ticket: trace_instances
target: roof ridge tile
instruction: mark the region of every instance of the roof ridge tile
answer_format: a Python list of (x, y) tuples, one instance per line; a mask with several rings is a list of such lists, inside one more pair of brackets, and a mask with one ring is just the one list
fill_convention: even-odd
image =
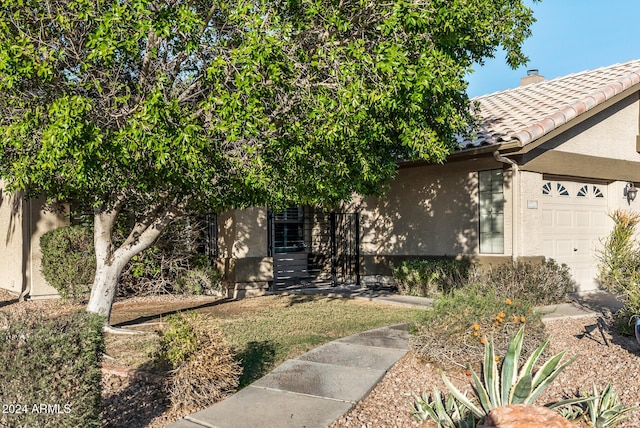
[(479, 137), (471, 143), (471, 147), (498, 141), (509, 141), (518, 140), (520, 145), (525, 145), (543, 136), (601, 104), (622, 93), (636, 85), (640, 85), (640, 58), (622, 63), (579, 72), (528, 85), (496, 92), (471, 99), (480, 105), (479, 113), (485, 138)]

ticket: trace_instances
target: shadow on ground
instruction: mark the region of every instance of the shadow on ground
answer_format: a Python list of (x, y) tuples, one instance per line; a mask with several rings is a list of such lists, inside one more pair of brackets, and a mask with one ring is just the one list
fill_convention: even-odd
[(243, 370), (239, 380), (239, 387), (242, 388), (247, 386), (256, 380), (262, 377), (272, 370), (276, 354), (276, 344), (269, 341), (254, 341), (248, 343), (246, 347), (238, 352), (236, 356), (241, 363)]
[[(191, 306), (187, 304), (175, 309), (166, 310), (169, 308), (174, 308), (176, 304), (161, 305), (156, 309), (144, 315), (124, 321), (119, 321), (113, 323), (114, 316), (112, 314), (112, 326), (118, 328), (141, 324), (153, 321), (175, 314), (183, 312), (213, 307), (233, 301), (232, 299), (220, 299), (213, 301)], [(123, 313), (116, 314), (119, 319), (127, 316)], [(116, 310), (113, 312), (122, 312)], [(140, 312), (139, 308), (136, 312)]]
[(572, 302), (582, 308), (607, 316), (611, 313), (615, 312), (623, 307), (623, 304), (612, 295), (608, 293), (595, 293), (591, 294), (572, 296)]
[(157, 382), (149, 381), (139, 378), (128, 378), (110, 375), (103, 382), (109, 383), (108, 390), (113, 392), (103, 394), (103, 413), (104, 427), (115, 428), (140, 428), (147, 427), (153, 419), (164, 414), (171, 405), (163, 385)]

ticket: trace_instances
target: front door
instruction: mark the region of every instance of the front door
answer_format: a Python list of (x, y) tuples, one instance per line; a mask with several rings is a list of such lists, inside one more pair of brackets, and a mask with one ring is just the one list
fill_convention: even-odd
[(359, 284), (359, 226), (357, 213), (342, 213), (314, 211), (308, 208), (290, 208), (284, 211), (269, 214), (269, 252), (273, 259), (273, 288), (347, 284)]

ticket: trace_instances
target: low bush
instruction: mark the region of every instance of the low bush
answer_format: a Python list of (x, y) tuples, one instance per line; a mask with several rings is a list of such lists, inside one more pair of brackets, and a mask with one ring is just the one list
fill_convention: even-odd
[(521, 326), (526, 324), (528, 333), (523, 345), (523, 355), (528, 355), (544, 338), (544, 327), (540, 314), (534, 311), (532, 303), (498, 296), (493, 290), (474, 285), (468, 285), (434, 301), (433, 310), (425, 311), (422, 319), (414, 325), (411, 341), (412, 349), (422, 358), (436, 363), (445, 369), (456, 366), (464, 368), (470, 365), (477, 365), (482, 359), (485, 343), (492, 338), (498, 355), (506, 355), (510, 338), (518, 331)]
[(540, 262), (521, 261), (496, 265), (484, 270), (466, 260), (442, 259), (415, 259), (402, 262), (393, 272), (395, 282), (401, 294), (425, 297), (436, 297), (469, 284), (483, 284), (483, 289), (493, 289), (497, 295), (505, 298), (515, 296), (536, 305), (554, 304), (566, 301), (566, 294), (576, 289), (576, 282), (572, 279), (568, 266), (558, 264), (552, 259), (547, 259)]
[[(154, 245), (150, 248), (135, 256), (125, 268), (121, 276), (118, 291), (119, 296), (137, 296), (178, 293), (183, 294), (213, 294), (220, 289), (220, 274), (213, 266), (208, 258), (202, 251), (202, 240), (205, 235), (206, 224), (195, 217), (187, 216), (169, 225)], [(122, 230), (128, 229), (122, 226)]]
[(220, 401), (237, 388), (242, 370), (223, 334), (219, 328), (212, 326), (211, 320), (204, 316), (193, 313), (184, 313), (168, 318), (168, 328), (162, 333), (160, 359), (164, 360), (171, 369), (171, 375), (169, 387), (171, 403), (174, 407), (190, 411), (195, 411)]
[(494, 290), (497, 295), (505, 298), (515, 296), (535, 305), (545, 305), (565, 302), (567, 293), (575, 291), (577, 285), (572, 278), (568, 266), (564, 264), (560, 265), (553, 259), (546, 259), (540, 262), (521, 261), (493, 266), (484, 273), (482, 281), (486, 288)]
[(610, 215), (615, 225), (610, 234), (602, 243), (602, 249), (599, 254), (599, 268), (600, 278), (603, 288), (617, 296), (624, 303), (624, 307), (615, 315), (616, 327), (619, 332), (628, 335), (634, 334), (632, 325), (630, 321), (633, 316), (640, 314), (640, 246), (634, 237), (636, 232), (636, 227), (640, 221), (640, 214), (617, 210)]
[[(192, 295), (221, 293), (221, 274), (212, 264), (208, 257), (201, 253), (201, 240), (204, 233), (204, 224), (196, 219), (186, 217), (169, 226), (154, 245), (136, 256), (128, 263), (121, 275), (117, 291), (119, 297), (139, 296), (176, 293)], [(53, 286), (64, 299), (85, 300), (89, 297), (94, 276), (96, 264), (92, 228), (85, 225), (72, 225), (48, 232), (41, 237), (42, 259), (42, 271), (47, 282)], [(118, 225), (120, 232), (116, 233), (116, 241), (124, 240), (123, 232), (126, 227)]]
[(50, 320), (44, 319), (40, 314), (29, 312), (21, 319), (12, 319), (6, 329), (0, 329), (0, 372), (2, 376), (0, 383), (0, 397), (3, 405), (11, 406), (0, 414), (0, 426), (25, 427), (101, 427), (101, 377), (100, 360), (104, 350), (103, 330), (104, 319), (98, 315), (78, 312)]
[(400, 293), (406, 295), (426, 297), (435, 297), (443, 293), (446, 293), (453, 289), (461, 287), (466, 281), (468, 272), (470, 267), (470, 262), (466, 260), (442, 259), (416, 259), (412, 260), (403, 261), (393, 272), (394, 279)]
[(79, 300), (88, 299), (95, 274), (96, 264), (92, 232), (90, 228), (83, 226), (67, 226), (44, 233), (40, 240), (40, 245), (42, 253), (42, 273), (49, 284), (57, 290), (61, 297), (68, 299)]
[(213, 267), (211, 263), (207, 261), (203, 261), (192, 268), (183, 272), (177, 277), (173, 288), (175, 293), (180, 293), (188, 295), (200, 295), (204, 294), (211, 295), (222, 295), (222, 274)]

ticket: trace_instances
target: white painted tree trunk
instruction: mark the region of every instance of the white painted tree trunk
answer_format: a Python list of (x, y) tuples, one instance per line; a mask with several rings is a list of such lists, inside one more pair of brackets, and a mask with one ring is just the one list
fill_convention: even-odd
[(105, 321), (108, 325), (112, 307), (121, 273), (132, 257), (151, 246), (157, 238), (170, 222), (174, 220), (177, 214), (175, 210), (167, 210), (160, 213), (155, 212), (143, 221), (136, 224), (126, 240), (119, 248), (114, 248), (112, 240), (113, 228), (119, 212), (119, 205), (111, 211), (101, 211), (97, 210), (94, 216), (94, 244), (96, 256), (96, 272), (87, 309), (88, 312), (96, 313), (105, 317)]
[(99, 314), (105, 317), (108, 324), (113, 302), (115, 297), (117, 286), (122, 270), (129, 260), (122, 259), (118, 262), (113, 261), (108, 265), (105, 256), (101, 257), (96, 254), (97, 260), (96, 272), (87, 309), (87, 311)]

